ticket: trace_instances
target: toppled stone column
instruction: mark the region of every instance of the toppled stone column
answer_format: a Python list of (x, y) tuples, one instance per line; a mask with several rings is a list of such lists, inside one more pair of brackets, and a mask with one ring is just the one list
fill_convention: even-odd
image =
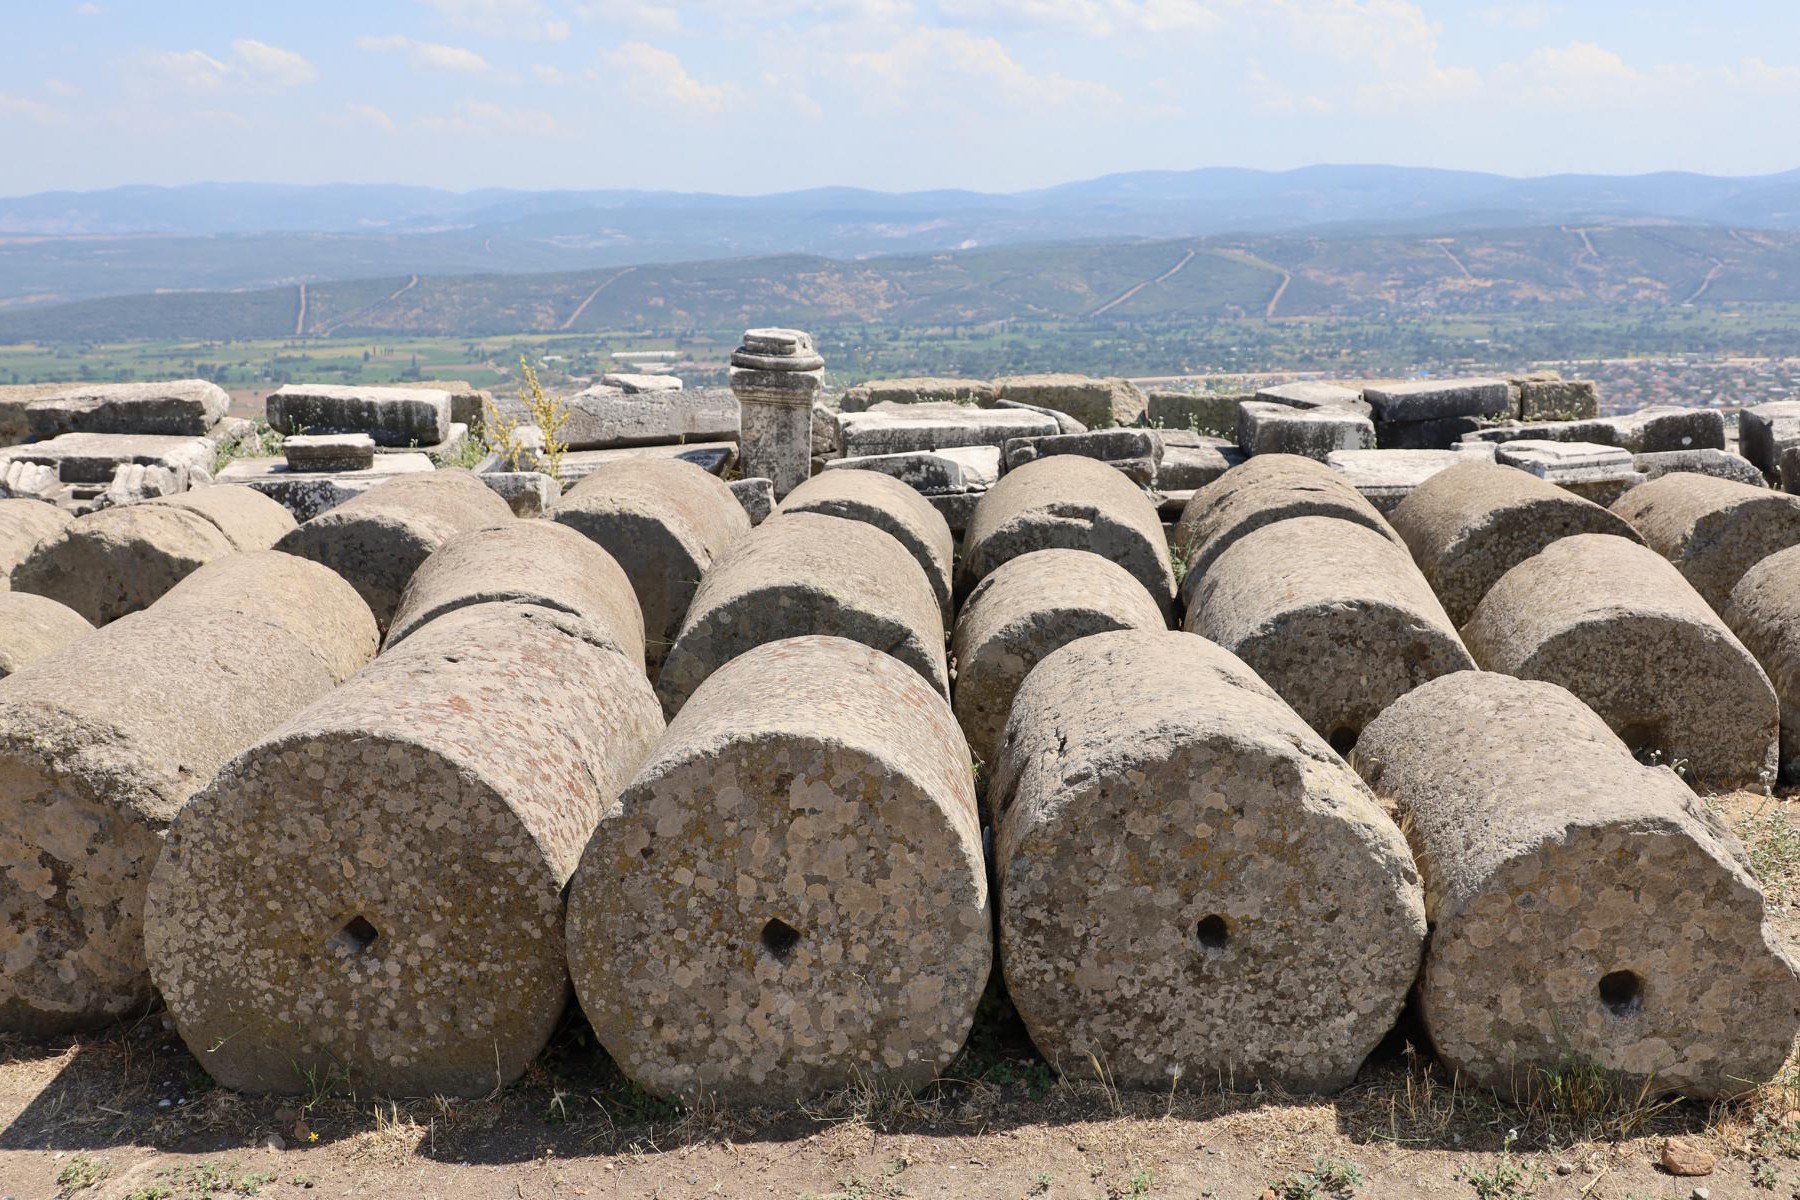
[(633, 661), (642, 662), (644, 650), (643, 618), (629, 579), (608, 553), (572, 528), (549, 521), (513, 520), (503, 525), (454, 534), (416, 570), (403, 593), (383, 645), (388, 651), (425, 625), (455, 611), (481, 604), (524, 603), (576, 616), (596, 624)]
[(1488, 589), (1510, 569), (1559, 538), (1581, 533), (1606, 533), (1641, 540), (1625, 519), (1522, 470), (1495, 465), (1470, 463), (1441, 471), (1420, 485), (1390, 513), (1390, 519), (1455, 625), (1465, 624)]
[(1462, 632), (1470, 650), (1484, 669), (1561, 684), (1592, 708), (1634, 752), (1659, 759), (1698, 784), (1725, 787), (1774, 778), (1779, 704), (1768, 680), (1752, 656), (1672, 565), (1648, 548), (1612, 535), (1587, 534), (1562, 538), (1508, 572), (1489, 591)]
[(646, 664), (653, 679), (658, 673), (681, 628), (698, 585), (717, 557), (751, 530), (751, 522), (727, 484), (695, 465), (671, 459), (617, 462), (600, 469), (566, 492), (547, 514), (552, 520), (577, 530), (609, 553), (629, 577), (640, 604), (645, 627)]
[(1395, 699), (1436, 676), (1475, 667), (1447, 614), (1406, 552), (1371, 529), (1332, 517), (1308, 517), (1275, 522), (1243, 537), (1212, 561), (1192, 596), (1185, 627), (1240, 657), (1338, 751), (1348, 753), (1364, 726)]
[(233, 754), (337, 685), (374, 655), (375, 624), (354, 590), (330, 571), (284, 554), (259, 552), (228, 556), (197, 570), (151, 606), (40, 657), (7, 679), (0, 701), (0, 957), (0, 1029), (45, 1036), (93, 1028), (148, 1007), (154, 996), (143, 953), (143, 893), (169, 821)]
[(94, 627), (75, 611), (56, 601), (29, 593), (0, 591), (0, 678), (9, 676), (28, 664), (92, 631)]
[(704, 681), (731, 660), (766, 642), (814, 634), (846, 638), (885, 651), (918, 672), (942, 698), (949, 695), (941, 613), (924, 571), (895, 537), (861, 521), (804, 512), (780, 515), (758, 526), (721, 557), (702, 580), (675, 644), (664, 663), (656, 689), (671, 720)]
[(52, 504), (33, 499), (0, 499), (0, 591), (10, 590), (13, 573), (43, 542), (65, 529), (74, 519), (68, 513)]
[(1175, 587), (1168, 545), (1154, 503), (1122, 474), (1100, 461), (1065, 455), (1039, 459), (1007, 473), (981, 498), (964, 537), (963, 585), (970, 588), (1006, 561), (1032, 551), (1055, 548), (1091, 551), (1120, 565), (1141, 582), (1166, 615), (1171, 609)]
[(45, 541), (13, 573), (13, 588), (58, 600), (98, 627), (148, 606), (201, 566), (237, 552), (268, 549), (296, 528), (293, 519), (279, 504), (247, 488), (204, 487), (123, 507), (109, 508), (79, 518)]
[(482, 1095), (516, 1078), (544, 1045), (567, 1003), (563, 891), (590, 833), (662, 730), (660, 714), (638, 661), (583, 619), (526, 603), (468, 607), (429, 623), (351, 680), (236, 757), (175, 819), (145, 907), (145, 942), (153, 976), (187, 1045), (215, 1080), (242, 1091), (291, 1093), (314, 1087), (389, 1095)]
[(812, 436), (812, 403), (822, 381), (824, 363), (807, 332), (783, 329), (747, 329), (741, 345), (731, 356), (730, 385), (741, 407), (741, 450), (744, 473), (751, 476), (771, 479), (777, 499), (783, 498), (807, 479), (811, 468)]
[(1196, 492), (1183, 511), (1173, 537), (1174, 552), (1186, 566), (1181, 596), (1191, 607), (1198, 582), (1218, 556), (1239, 539), (1270, 523), (1303, 516), (1327, 516), (1360, 524), (1401, 545), (1399, 538), (1378, 511), (1338, 472), (1320, 462), (1294, 455), (1263, 455), (1252, 458)]
[(1029, 672), (1050, 653), (1079, 638), (1120, 629), (1160, 630), (1167, 627), (1161, 611), (1142, 584), (1116, 563), (1086, 551), (1053, 549), (1027, 553), (1005, 563), (983, 579), (963, 603), (955, 628), (952, 651), (958, 670), (953, 695), (954, 709), (974, 755), (990, 767), (998, 760), (1002, 736), (1016, 693)]
[[(576, 992), (602, 1044), (629, 1078), (652, 1093), (762, 1104), (802, 1100), (870, 1077), (914, 1087), (933, 1079), (962, 1047), (991, 966), (992, 933), (979, 823), (966, 747), (948, 705), (917, 674), (885, 654), (837, 637), (802, 637), (760, 646), (724, 666), (685, 706), (616, 806), (600, 821), (570, 888), (567, 948)], [(798, 516), (765, 526), (828, 518)]]
[(1024, 680), (989, 794), (1001, 813), (995, 847), (1002, 961), (1008, 988), (1036, 1046), (1060, 1069), (1086, 1074), (1095, 1059), (1118, 1083), (1167, 1090), (1176, 1083), (1313, 1092), (1342, 1088), (1393, 1024), (1417, 972), (1425, 924), (1419, 880), (1401, 834), (1353, 772), (1249, 668), (1219, 647), (1184, 633), (1123, 631), (1083, 638), (1051, 654)]
[(1702, 1098), (1738, 1095), (1777, 1074), (1800, 1029), (1800, 979), (1766, 918), (1763, 896), (1741, 846), (1672, 773), (1639, 765), (1605, 723), (1564, 688), (1487, 673), (1461, 673), (1429, 683), (1393, 704), (1363, 735), (1356, 762), (1378, 794), (1398, 806), (1422, 875), (1431, 933), (1419, 1004), (1433, 1043), (1446, 1064), (1483, 1086), (1530, 1096), (1543, 1088), (1543, 1074), (1579, 1061), (1625, 1075), (1635, 1087)]
[(945, 520), (920, 493), (899, 480), (875, 471), (855, 470), (827, 470), (798, 487), (780, 504), (780, 513), (810, 512), (863, 521), (894, 536), (925, 572), (940, 606), (945, 626), (952, 617), (952, 573), (955, 555), (955, 540)]
[(1753, 565), (1775, 552), (1800, 544), (1800, 497), (1704, 475), (1682, 473), (1663, 476), (1632, 489), (1614, 503), (1612, 510), (1635, 527), (1650, 547), (1670, 560), (1715, 611), (1725, 612), (1734, 586)]
[(1774, 687), (1780, 705), (1780, 774), (1784, 781), (1800, 776), (1800, 547), (1793, 547), (1771, 555), (1751, 567), (1737, 583), (1722, 614), (1727, 625), (1757, 659)]
[(383, 633), (387, 630), (406, 584), (418, 567), (453, 534), (513, 521), (511, 508), (469, 470), (446, 469), (394, 478), (313, 518), (281, 540), (276, 548), (329, 566), (350, 582), (369, 605)]

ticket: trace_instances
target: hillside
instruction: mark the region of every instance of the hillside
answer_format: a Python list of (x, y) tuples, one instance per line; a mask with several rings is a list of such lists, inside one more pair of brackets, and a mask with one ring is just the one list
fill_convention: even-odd
[(1475, 314), (1582, 305), (1800, 301), (1800, 234), (1663, 225), (1510, 229), (1450, 236), (1272, 237), (1038, 245), (849, 261), (793, 255), (530, 275), (406, 276), (239, 292), (163, 293), (0, 312), (0, 341), (56, 343), (165, 338), (241, 339), (297, 336), (448, 335), (607, 330), (705, 330), (779, 321), (820, 328), (862, 323), (923, 327), (986, 323), (1016, 318), (1116, 322), (1247, 317), (1376, 316), (1386, 313)]

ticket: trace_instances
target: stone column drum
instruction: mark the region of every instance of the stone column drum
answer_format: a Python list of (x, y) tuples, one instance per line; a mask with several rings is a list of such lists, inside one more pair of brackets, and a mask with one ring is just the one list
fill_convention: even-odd
[(1727, 625), (1763, 667), (1778, 697), (1780, 713), (1779, 750), (1779, 774), (1784, 781), (1800, 777), (1800, 546), (1770, 555), (1748, 570), (1735, 587), (1723, 615)]
[(867, 522), (897, 538), (925, 572), (940, 605), (946, 628), (951, 620), (955, 540), (946, 521), (919, 492), (899, 480), (874, 471), (849, 469), (824, 472), (797, 487), (780, 505), (780, 513), (809, 512)]
[(29, 593), (0, 591), (0, 678), (11, 675), (31, 662), (93, 631), (93, 626), (75, 611), (56, 601)]
[(510, 507), (469, 470), (443, 469), (392, 479), (308, 521), (279, 542), (276, 548), (327, 565), (348, 580), (368, 604), (385, 634), (407, 583), (419, 566), (453, 534), (514, 521)]
[(1716, 612), (1725, 612), (1734, 586), (1753, 565), (1777, 552), (1800, 544), (1800, 497), (1710, 476), (1678, 472), (1644, 483), (1628, 491), (1612, 505), (1612, 511), (1631, 523), (1650, 547), (1671, 561)]
[(1404, 549), (1367, 527), (1333, 517), (1304, 516), (1276, 522), (1240, 538), (1212, 561), (1191, 597), (1185, 627), (1236, 654), (1339, 751), (1347, 754), (1365, 725), (1397, 697), (1440, 675), (1476, 665), (1432, 591)]
[(297, 527), (282, 505), (248, 488), (209, 486), (132, 505), (109, 508), (81, 517), (42, 543), (14, 573), (13, 588), (56, 599), (98, 626), (147, 607), (200, 566), (236, 552), (268, 549)]
[(413, 575), (401, 597), (384, 644), (388, 650), (425, 625), (453, 611), (487, 603), (524, 603), (570, 614), (593, 622), (634, 661), (642, 662), (644, 650), (643, 618), (629, 579), (609, 554), (574, 529), (551, 521), (514, 520), (503, 525), (452, 535)]
[(1435, 1048), (1448, 1065), (1483, 1086), (1528, 1096), (1542, 1090), (1545, 1074), (1582, 1062), (1627, 1076), (1626, 1086), (1702, 1099), (1744, 1093), (1777, 1074), (1800, 1030), (1800, 978), (1766, 919), (1764, 899), (1741, 845), (1669, 770), (1641, 766), (1601, 719), (1563, 687), (1470, 671), (1435, 680), (1398, 701), (1364, 732), (1357, 764), (1380, 797), (1397, 805), (1420, 867), (1432, 932), (1419, 996), (1421, 1012)]
[(1440, 471), (1419, 485), (1388, 516), (1408, 548), (1456, 626), (1466, 623), (1489, 588), (1512, 568), (1560, 537), (1586, 533), (1603, 533), (1641, 540), (1626, 520), (1595, 504), (1517, 468), (1474, 462)]
[(812, 446), (812, 404), (823, 378), (824, 360), (815, 349), (810, 335), (797, 329), (749, 329), (730, 360), (730, 385), (741, 406), (740, 451), (745, 476), (771, 479), (777, 500), (783, 498), (810, 477)]
[(789, 1103), (868, 1079), (918, 1086), (932, 1080), (963, 1046), (991, 967), (992, 932), (980, 830), (966, 746), (948, 705), (916, 672), (877, 650), (836, 637), (801, 637), (760, 646), (727, 664), (696, 692), (592, 839), (570, 888), (568, 958), (578, 997), (602, 1044), (629, 1078), (654, 1094), (758, 1104)]
[(150, 888), (144, 933), (153, 976), (190, 1051), (219, 1083), (245, 1091), (290, 1093), (317, 1087), (362, 1094), (479, 1096), (518, 1077), (548, 1039), (567, 1002), (562, 893), (592, 830), (663, 728), (640, 662), (579, 617), (527, 604), (490, 604), (461, 609), (423, 626), (342, 687), (239, 755), (177, 818)]
[(719, 560), (701, 582), (676, 643), (665, 662), (656, 689), (671, 720), (700, 685), (728, 661), (766, 642), (814, 634), (848, 638), (884, 651), (919, 673), (939, 695), (948, 699), (949, 683), (940, 610), (924, 572), (897, 539), (872, 525), (853, 520), (805, 512), (780, 515), (755, 528)]
[(1194, 589), (1213, 561), (1240, 538), (1274, 522), (1302, 516), (1330, 516), (1362, 525), (1401, 545), (1399, 538), (1378, 511), (1341, 474), (1322, 463), (1298, 455), (1259, 455), (1229, 470), (1217, 480), (1197, 490), (1184, 509), (1173, 537), (1174, 552), (1182, 559), (1186, 572), (1182, 586), (1182, 600), (1191, 606)]
[(579, 531), (611, 555), (629, 577), (641, 608), (645, 626), (646, 665), (655, 679), (678, 633), (700, 581), (720, 554), (752, 529), (749, 518), (726, 484), (694, 464), (676, 460), (637, 460), (605, 466), (570, 489), (546, 514), (554, 521)]
[(0, 591), (10, 590), (12, 573), (40, 544), (66, 527), (74, 518), (53, 504), (38, 500), (22, 499), (0, 499)]
[(954, 709), (974, 755), (991, 768), (997, 760), (1004, 728), (1019, 686), (1041, 659), (1070, 642), (1093, 634), (1124, 629), (1160, 630), (1166, 628), (1162, 613), (1143, 585), (1117, 564), (1087, 551), (1052, 549), (1026, 553), (1001, 565), (978, 584), (961, 607), (952, 642), (957, 675), (953, 692)]
[(1768, 679), (1753, 657), (1673, 566), (1649, 548), (1612, 535), (1588, 534), (1561, 539), (1507, 573), (1489, 592), (1462, 631), (1469, 649), (1484, 669), (1561, 684), (1594, 710), (1634, 752), (1658, 758), (1698, 785), (1726, 788), (1775, 778), (1779, 705)]
[(85, 1030), (145, 1009), (155, 996), (144, 961), (142, 917), (145, 889), (169, 821), (234, 753), (326, 693), (369, 660), (377, 647), (373, 618), (348, 584), (327, 569), (286, 555), (267, 551), (227, 556), (194, 572), (144, 612), (132, 614), (32, 662), (0, 684), (0, 988), (0, 1029), (39, 1036)]
[(1206, 640), (1179, 632), (1133, 630), (1085, 637), (1051, 654), (1027, 677), (1014, 706), (989, 798), (1000, 814), (995, 850), (1003, 976), (1036, 1046), (1061, 1070), (1086, 1075), (1095, 1061), (1117, 1083), (1166, 1091), (1179, 1084), (1319, 1092), (1343, 1088), (1394, 1022), (1418, 970), (1425, 923), (1419, 880), (1402, 835), (1352, 770), (1246, 665)]
[(969, 589), (1007, 560), (1032, 551), (1055, 548), (1091, 551), (1120, 565), (1141, 582), (1166, 615), (1171, 609), (1175, 588), (1168, 544), (1154, 503), (1119, 471), (1098, 461), (1068, 454), (1035, 460), (1007, 473), (981, 498), (964, 536), (963, 583)]

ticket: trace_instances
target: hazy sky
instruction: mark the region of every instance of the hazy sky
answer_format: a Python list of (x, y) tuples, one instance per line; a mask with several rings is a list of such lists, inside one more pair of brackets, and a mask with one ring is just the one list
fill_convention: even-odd
[(1228, 165), (1281, 168), (1320, 162), (1380, 162), (1529, 173), (1681, 169), (1738, 175), (1800, 168), (1800, 5), (1791, 0), (1582, 0), (1565, 4), (1530, 0), (754, 0), (307, 0), (303, 4), (231, 0), (21, 0), (8, 6), (0, 49), (0, 193), (208, 180), (405, 182), (453, 187), (651, 187), (754, 193), (836, 183), (891, 189), (956, 186), (1005, 191), (1132, 169)]

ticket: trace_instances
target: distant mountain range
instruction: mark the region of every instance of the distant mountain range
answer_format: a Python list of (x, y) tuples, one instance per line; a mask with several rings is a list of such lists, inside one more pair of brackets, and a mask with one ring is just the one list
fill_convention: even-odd
[(1316, 239), (1447, 236), (1512, 229), (1660, 224), (1746, 230), (1800, 230), (1800, 171), (1740, 179), (1673, 173), (1630, 176), (1569, 175), (1524, 179), (1481, 173), (1380, 166), (1317, 166), (1279, 173), (1224, 168), (1123, 174), (1016, 194), (945, 191), (885, 193), (835, 187), (758, 197), (619, 190), (538, 192), (487, 189), (462, 193), (400, 186), (221, 184), (48, 193), (0, 200), (0, 311), (98, 297), (172, 291), (256, 289), (348, 279), (559, 272), (788, 254), (814, 255), (841, 261), (1080, 240), (1133, 240), (1297, 234)]
[(234, 292), (176, 292), (0, 310), (0, 342), (25, 342), (493, 334), (597, 330), (716, 331), (770, 323), (820, 328), (857, 323), (941, 327), (1009, 320), (1112, 322), (1568, 310), (1577, 306), (1800, 302), (1800, 232), (1729, 227), (1631, 224), (1547, 226), (1428, 236), (1388, 233), (1333, 237), (1295, 235), (1041, 244), (851, 260), (809, 255), (783, 255), (526, 275), (407, 275)]

